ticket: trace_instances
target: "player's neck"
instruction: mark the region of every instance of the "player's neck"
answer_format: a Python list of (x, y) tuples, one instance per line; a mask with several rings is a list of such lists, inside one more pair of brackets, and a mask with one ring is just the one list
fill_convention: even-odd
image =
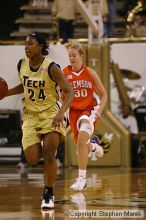
[(78, 64), (80, 65), (73, 65), (72, 67), (72, 71), (75, 72), (80, 72), (83, 67), (83, 64)]
[(30, 59), (29, 62), (30, 66), (34, 68), (35, 68), (39, 67), (42, 63), (44, 59), (44, 57), (41, 57), (38, 59), (39, 58), (35, 59)]

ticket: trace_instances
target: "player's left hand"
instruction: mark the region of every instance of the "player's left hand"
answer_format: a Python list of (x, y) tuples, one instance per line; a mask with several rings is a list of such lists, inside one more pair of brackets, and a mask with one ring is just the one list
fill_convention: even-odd
[(54, 118), (52, 123), (52, 127), (55, 127), (53, 128), (58, 129), (64, 126), (63, 123), (64, 118), (64, 114), (63, 114), (60, 112), (58, 112), (56, 116)]

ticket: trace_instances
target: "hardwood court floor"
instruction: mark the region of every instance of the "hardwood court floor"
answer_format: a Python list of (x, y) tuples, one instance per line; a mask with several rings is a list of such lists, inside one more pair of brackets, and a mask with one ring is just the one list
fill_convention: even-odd
[[(57, 176), (55, 190), (55, 209), (44, 212), (41, 211), (40, 206), (40, 200), (43, 188), (43, 183), (42, 166), (40, 165), (35, 168), (29, 168), (23, 173), (18, 173), (15, 168), (15, 165), (4, 165), (0, 165), (0, 220), (44, 220), (50, 219), (54, 220), (69, 219), (79, 219), (77, 216), (73, 218), (73, 212), (70, 210), (79, 211), (83, 210), (90, 211), (95, 210), (97, 211), (112, 210), (116, 211), (121, 210), (144, 210), (145, 216), (143, 219), (146, 219), (146, 173), (146, 169), (138, 169), (134, 170), (117, 168), (88, 168), (88, 188), (82, 192), (75, 192), (69, 189), (69, 187), (75, 180), (77, 173), (77, 168), (64, 168)], [(110, 218), (103, 215), (92, 219), (108, 219)], [(126, 216), (119, 219), (129, 219)], [(85, 218), (79, 218), (82, 219), (90, 219), (90, 217)], [(111, 217), (110, 219), (118, 219), (118, 217), (114, 218)], [(133, 219), (140, 219), (138, 216)]]

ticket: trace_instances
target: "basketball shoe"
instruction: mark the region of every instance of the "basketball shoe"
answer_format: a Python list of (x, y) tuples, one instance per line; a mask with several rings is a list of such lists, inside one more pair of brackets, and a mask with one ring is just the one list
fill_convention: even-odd
[(102, 147), (100, 145), (99, 141), (99, 137), (95, 135), (93, 135), (93, 137), (91, 139), (91, 143), (93, 143), (95, 148), (95, 149), (91, 151), (94, 152), (95, 152), (97, 157), (102, 157), (104, 155), (104, 151)]
[(44, 209), (49, 209), (54, 208), (54, 196), (50, 195), (46, 189), (45, 188), (42, 198), (41, 208)]
[(76, 178), (76, 180), (74, 184), (73, 185), (72, 184), (70, 188), (76, 191), (81, 191), (87, 187), (86, 182), (86, 178), (81, 177), (77, 177), (79, 178)]

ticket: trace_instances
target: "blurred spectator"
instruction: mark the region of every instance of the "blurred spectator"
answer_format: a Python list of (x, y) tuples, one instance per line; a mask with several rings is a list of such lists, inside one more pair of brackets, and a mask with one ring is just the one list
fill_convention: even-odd
[(52, 12), (55, 17), (56, 15), (57, 21), (58, 19), (59, 31), (59, 36), (62, 40), (63, 38), (63, 43), (67, 42), (69, 40), (67, 39), (72, 39), (74, 36), (74, 25), (76, 18), (76, 14), (77, 12), (75, 6), (73, 2), (73, 0), (54, 0), (52, 8)]
[(115, 35), (115, 31), (114, 30), (115, 24), (116, 14), (117, 4), (116, 0), (107, 0), (108, 8), (108, 13), (107, 20), (105, 24), (105, 35), (108, 37), (113, 37)]
[[(103, 21), (107, 21), (107, 17), (109, 12), (108, 9), (108, 7), (107, 0), (102, 0), (101, 3), (101, 10)], [(90, 0), (90, 2), (92, 2), (93, 7), (92, 12), (93, 10), (93, 15), (98, 15), (98, 11), (99, 9), (98, 8), (100, 4), (100, 1), (96, 0), (91, 0), (93, 1)]]
[[(102, 35), (99, 37), (104, 37), (105, 33), (105, 28), (106, 28), (105, 24), (107, 23), (108, 13), (109, 13), (108, 10), (107, 0), (99, 0), (101, 1), (95, 0), (88, 0), (83, 2), (85, 3), (85, 4), (87, 8), (89, 8), (90, 11), (91, 9), (91, 14), (93, 15), (99, 26), (99, 33), (100, 31), (99, 35)], [(102, 31), (102, 25), (104, 26)], [(101, 15), (101, 19), (100, 17)]]
[(138, 130), (138, 126), (137, 121), (133, 114), (132, 115), (132, 110), (130, 106), (125, 104), (123, 105), (122, 106), (122, 110), (121, 114), (117, 116), (117, 117), (123, 126), (127, 129), (128, 129), (131, 134), (131, 151), (132, 163), (132, 167), (138, 167), (138, 151), (139, 147)]
[(116, 0), (103, 0), (100, 2), (97, 0), (91, 0), (93, 1), (89, 0), (91, 1), (87, 1), (89, 5), (89, 2), (92, 3), (92, 14), (96, 16), (97, 14), (98, 16), (98, 9), (99, 11), (98, 7), (100, 6), (101, 3), (101, 10), (102, 18), (104, 26), (104, 36), (108, 37), (112, 37), (114, 34), (115, 17), (116, 15)]
[(125, 34), (126, 37), (132, 36), (135, 37), (145, 37), (146, 35), (146, 26), (144, 20), (144, 16), (139, 14), (136, 14), (134, 17), (133, 24), (131, 26), (127, 26)]

